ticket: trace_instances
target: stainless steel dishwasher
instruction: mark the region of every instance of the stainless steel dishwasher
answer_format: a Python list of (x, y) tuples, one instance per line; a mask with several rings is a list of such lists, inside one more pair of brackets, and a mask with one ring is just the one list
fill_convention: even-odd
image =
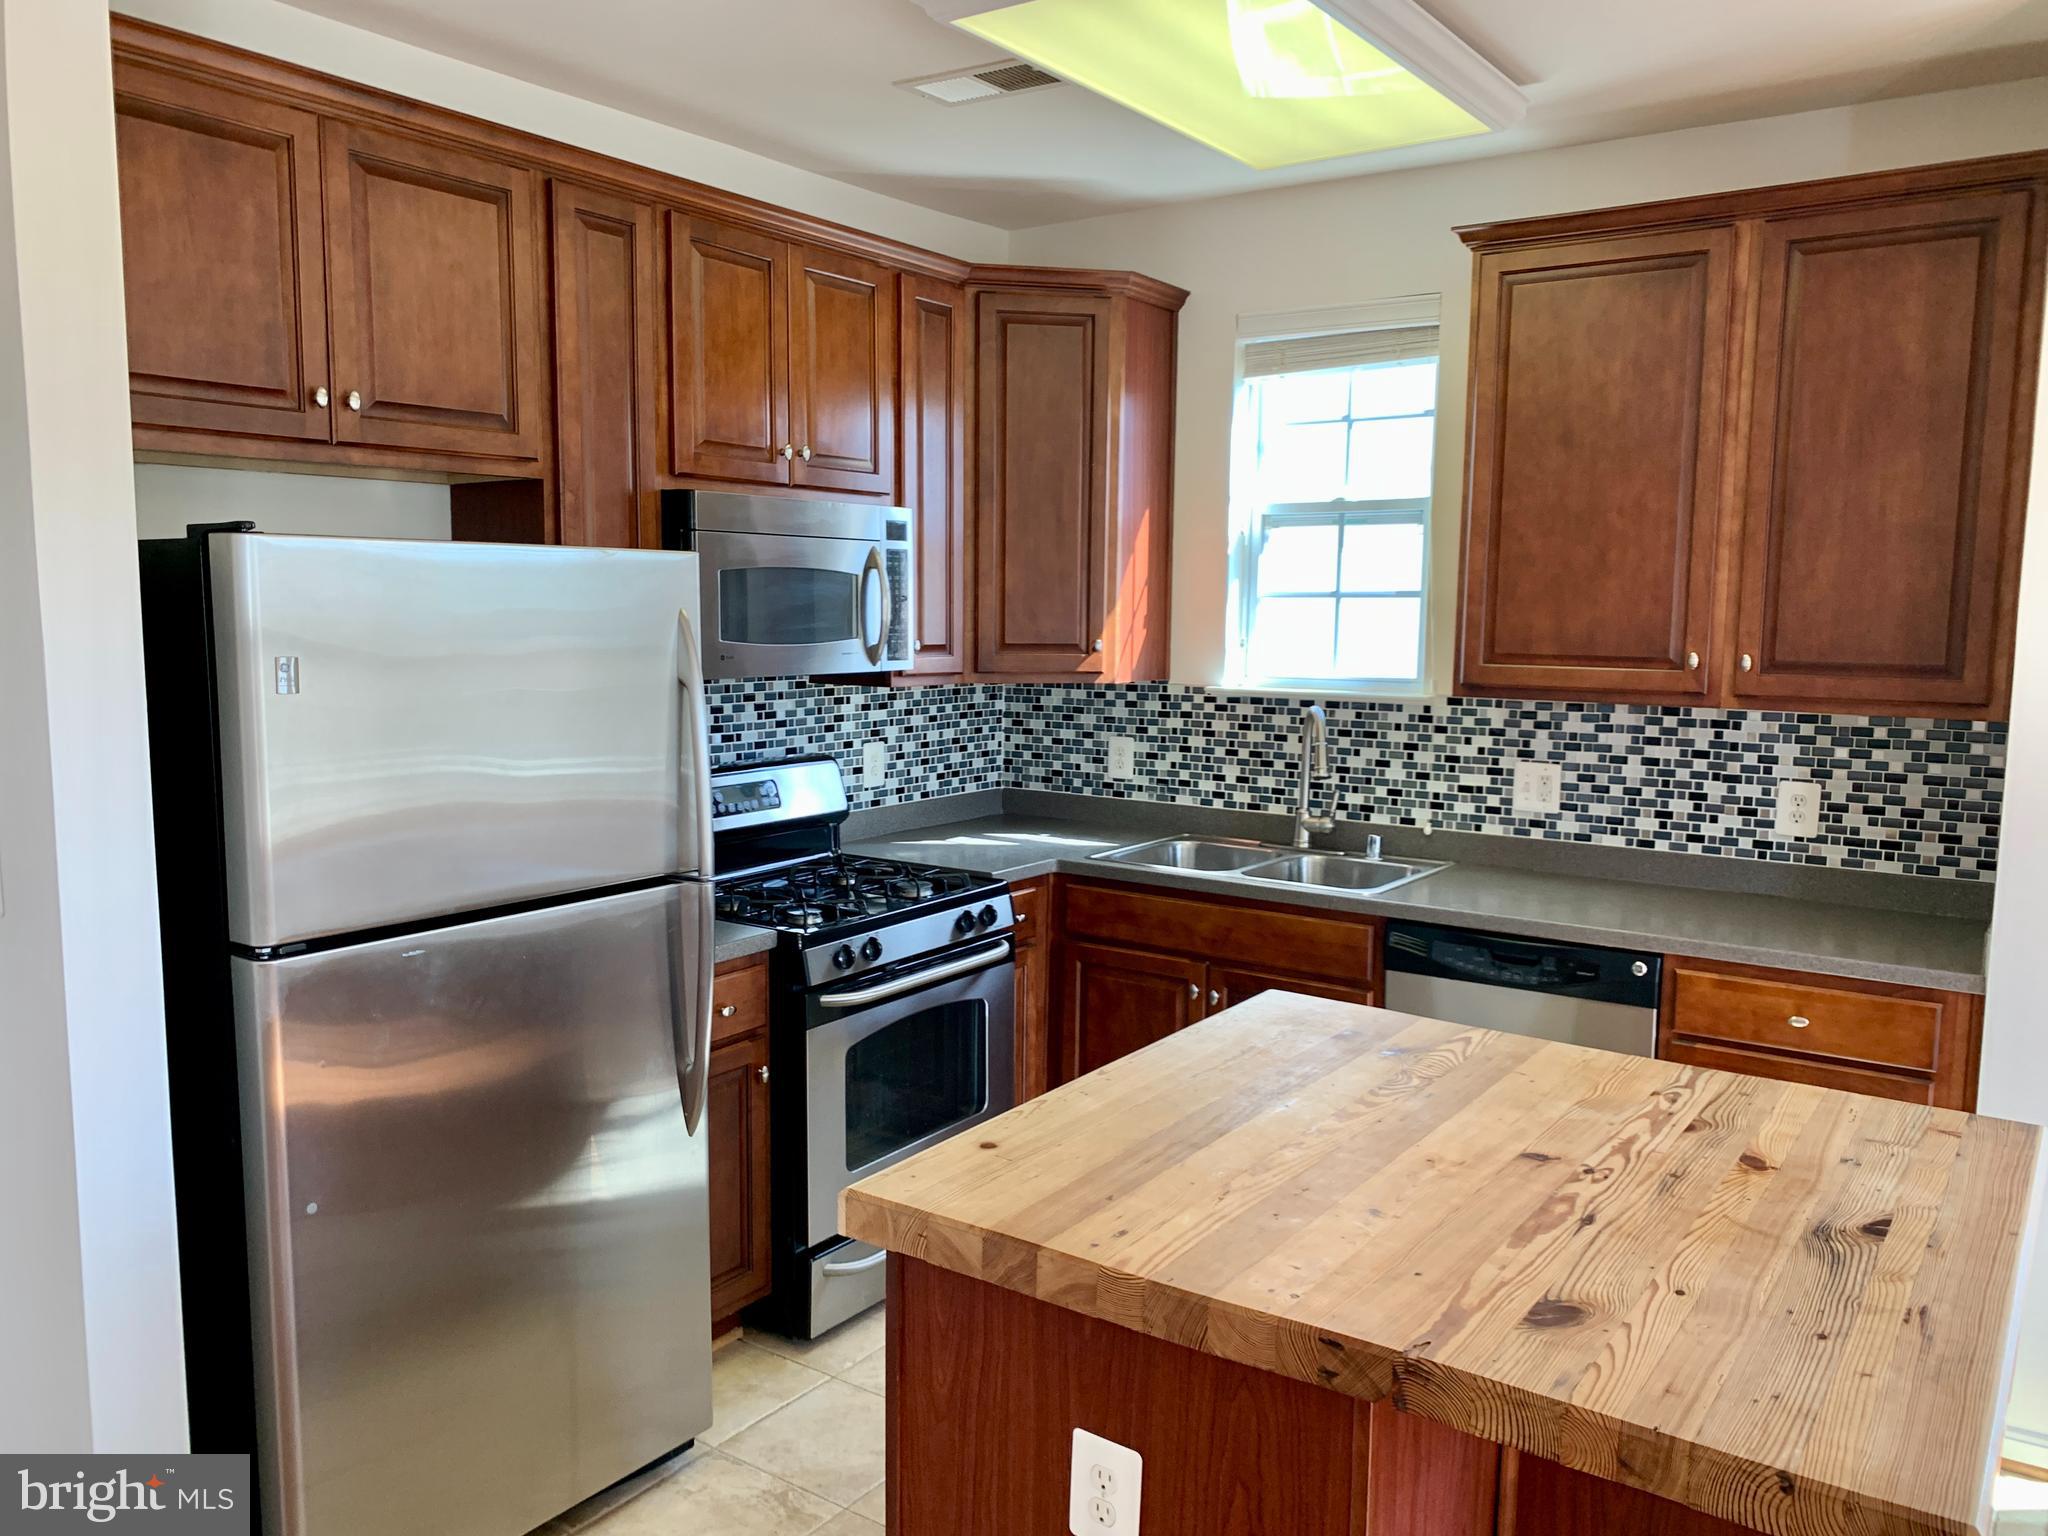
[(1396, 920), (1386, 927), (1386, 1007), (1457, 1023), (1642, 1056), (1655, 1055), (1661, 956), (1615, 949), (1548, 942)]

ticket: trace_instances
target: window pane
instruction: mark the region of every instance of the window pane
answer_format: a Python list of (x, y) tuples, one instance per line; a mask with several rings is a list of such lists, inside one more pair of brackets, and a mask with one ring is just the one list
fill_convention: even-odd
[(1407, 680), (1419, 677), (1420, 629), (1421, 604), (1419, 598), (1348, 598), (1343, 601), (1338, 625), (1336, 671), (1348, 678)]
[(1259, 383), (1267, 431), (1296, 422), (1340, 420), (1346, 416), (1351, 374), (1348, 370), (1339, 369), (1322, 372), (1266, 376)]
[(1432, 359), (1369, 366), (1353, 371), (1350, 414), (1355, 417), (1406, 415), (1434, 411), (1438, 364)]
[(1331, 667), (1336, 600), (1331, 598), (1270, 598), (1259, 601), (1250, 648), (1250, 666), (1256, 675), (1271, 677), (1331, 676)]
[(1353, 499), (1376, 500), (1425, 497), (1430, 494), (1431, 461), (1435, 424), (1433, 415), (1426, 417), (1357, 422), (1352, 428), (1349, 482), (1343, 494)]
[(1353, 523), (1346, 528), (1343, 544), (1340, 586), (1347, 592), (1420, 591), (1422, 586), (1424, 535), (1422, 524)]
[(1268, 527), (1259, 560), (1258, 589), (1262, 596), (1269, 593), (1329, 591), (1333, 589), (1338, 556), (1338, 528), (1333, 524), (1325, 525)]
[(1267, 432), (1256, 480), (1256, 493), (1265, 504), (1331, 500), (1342, 494), (1345, 481), (1346, 428), (1341, 422), (1327, 425), (1281, 427)]

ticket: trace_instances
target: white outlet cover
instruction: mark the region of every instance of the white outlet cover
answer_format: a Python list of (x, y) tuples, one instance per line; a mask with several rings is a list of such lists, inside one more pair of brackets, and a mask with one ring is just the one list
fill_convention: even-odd
[(886, 775), (887, 761), (887, 751), (885, 742), (870, 740), (863, 745), (862, 772), (863, 781), (871, 785), (880, 785)]
[(1141, 1504), (1142, 1456), (1133, 1449), (1076, 1427), (1073, 1433), (1070, 1481), (1070, 1536), (1137, 1536)]
[(1774, 835), (1780, 839), (1791, 840), (1812, 838), (1819, 834), (1821, 791), (1816, 782), (1803, 780), (1779, 780), (1777, 787), (1774, 824)]
[(1135, 777), (1135, 739), (1125, 736), (1111, 736), (1108, 741), (1107, 778), (1114, 780), (1126, 780)]
[(1561, 806), (1561, 767), (1553, 762), (1524, 759), (1515, 764), (1513, 811), (1517, 816), (1539, 816), (1559, 813)]

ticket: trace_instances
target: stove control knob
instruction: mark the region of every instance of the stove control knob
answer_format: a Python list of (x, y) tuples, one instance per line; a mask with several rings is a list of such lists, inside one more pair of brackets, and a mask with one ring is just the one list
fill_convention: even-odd
[(972, 934), (976, 929), (976, 919), (974, 913), (969, 910), (962, 910), (954, 925), (955, 935), (963, 937)]
[(884, 949), (877, 938), (870, 936), (862, 945), (860, 951), (861, 958), (871, 963), (881, 958)]
[(978, 914), (979, 927), (986, 928), (993, 926), (998, 920), (999, 915), (997, 909), (990, 903), (982, 907)]
[(856, 962), (855, 952), (850, 945), (842, 944), (834, 953), (832, 957), (832, 963), (836, 969), (845, 970), (852, 968)]

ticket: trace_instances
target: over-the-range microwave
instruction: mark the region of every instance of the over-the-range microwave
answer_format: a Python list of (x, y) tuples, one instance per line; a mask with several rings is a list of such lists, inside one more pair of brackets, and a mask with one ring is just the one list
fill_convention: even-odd
[(705, 676), (713, 678), (749, 678), (816, 674), (881, 676), (912, 664), (913, 570), (912, 513), (902, 508), (781, 496), (669, 489), (661, 496), (663, 546), (699, 554)]

